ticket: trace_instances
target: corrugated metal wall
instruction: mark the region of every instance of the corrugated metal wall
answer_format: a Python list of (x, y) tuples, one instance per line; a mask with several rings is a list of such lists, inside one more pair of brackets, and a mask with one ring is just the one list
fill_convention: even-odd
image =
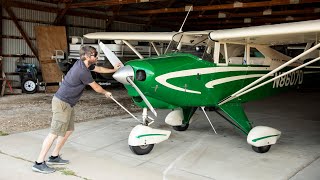
[[(56, 19), (56, 14), (54, 13), (45, 12), (32, 10), (19, 8), (12, 8), (15, 15), (18, 19), (22, 19), (25, 21), (18, 21), (26, 33), (30, 38), (35, 48), (36, 46), (34, 27), (41, 25), (49, 25)], [(68, 36), (82, 36), (87, 33), (103, 31), (106, 29), (106, 22), (105, 20), (82, 17), (71, 16), (67, 16), (66, 19), (68, 26), (67, 30)], [(3, 47), (3, 55), (16, 55), (20, 54), (33, 55), (32, 51), (28, 46), (24, 39), (2, 38)], [(22, 36), (12, 20), (4, 19), (3, 18), (2, 25), (3, 36), (11, 36), (18, 37), (22, 38)], [(114, 22), (111, 26), (111, 31), (143, 31), (143, 25), (131, 24), (133, 23)], [(16, 61), (19, 57), (4, 57), (3, 62), (3, 72), (15, 72), (16, 65)], [(31, 0), (23, 0), (23, 2), (49, 6), (56, 7), (58, 6), (53, 4)], [(26, 63), (32, 63), (39, 67), (38, 59), (34, 58), (26, 58)], [(7, 18), (10, 18), (5, 9), (2, 9), (2, 15)], [(8, 76), (9, 79), (19, 81), (21, 80), (16, 76)], [(18, 86), (21, 84), (16, 82), (13, 85)], [(34, 22), (38, 20), (38, 23)], [(32, 22), (25, 22), (30, 21)]]
[[(2, 38), (2, 53), (5, 55), (19, 55), (23, 54), (30, 55), (34, 55), (24, 39)], [(25, 9), (17, 8), (11, 8), (17, 18), (20, 19), (35, 21), (52, 22), (56, 15), (53, 13), (48, 13), (44, 12)], [(2, 24), (2, 32), (4, 36), (9, 36), (22, 37), (22, 36), (12, 20), (3, 19)], [(29, 37), (34, 47), (38, 47), (36, 45), (34, 29), (35, 26), (43, 25), (47, 25), (49, 24), (44, 24), (31, 22), (19, 21), (21, 26), (25, 32)], [(16, 61), (19, 57), (3, 57), (3, 72), (15, 72), (16, 66)], [(20, 78), (17, 76), (9, 75), (7, 79), (14, 80), (13, 86), (19, 86)], [(35, 58), (26, 58), (26, 63), (30, 63), (34, 64), (39, 68), (39, 61)], [(9, 16), (4, 8), (3, 11), (3, 16), (9, 18)]]
[(68, 31), (69, 36), (81, 36), (81, 37), (85, 34), (93, 32), (98, 32), (105, 31), (102, 29), (105, 29), (106, 25), (106, 21), (99, 19), (88, 18), (84, 17), (68, 16), (67, 17), (67, 23), (68, 25), (77, 26), (84, 26), (93, 27), (91, 28), (73, 27), (68, 27), (67, 31)]
[(111, 30), (114, 31), (134, 31), (132, 32), (144, 31), (144, 27), (145, 26), (141, 25), (130, 23), (115, 21), (111, 26)]
[(18, 0), (22, 2), (30, 3), (38, 5), (44, 5), (48, 6), (57, 7), (57, 5), (50, 3), (43, 2), (31, 0)]

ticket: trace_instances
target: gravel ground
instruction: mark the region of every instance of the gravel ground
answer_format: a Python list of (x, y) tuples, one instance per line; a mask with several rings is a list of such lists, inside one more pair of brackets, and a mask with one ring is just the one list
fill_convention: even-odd
[[(33, 94), (9, 95), (0, 98), (0, 132), (9, 133), (9, 134), (29, 131), (46, 128), (50, 126), (52, 116), (51, 107), (51, 101), (54, 94), (38, 93)], [(81, 122), (104, 118), (106, 117), (115, 116), (126, 113), (123, 109), (111, 100), (100, 94), (99, 94), (92, 90), (85, 90), (85, 91), (77, 105), (75, 106), (76, 122)], [(127, 108), (131, 112), (142, 111), (138, 106), (134, 105), (132, 101), (127, 94), (125, 88), (113, 88), (108, 90), (113, 94), (114, 98)]]

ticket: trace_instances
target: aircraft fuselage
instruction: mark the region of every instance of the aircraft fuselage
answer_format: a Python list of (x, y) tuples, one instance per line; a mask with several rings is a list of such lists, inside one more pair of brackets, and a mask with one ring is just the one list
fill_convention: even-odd
[[(133, 60), (125, 63), (134, 69), (135, 76), (134, 81), (155, 108), (165, 108), (207, 106), (216, 106), (221, 100), (266, 74), (272, 70), (269, 66), (257, 65), (238, 65), (218, 66), (212, 62), (206, 61), (193, 55), (181, 53), (175, 53), (157, 57), (147, 58), (143, 60)], [(302, 83), (303, 71), (296, 71), (256, 89), (249, 93), (242, 96), (238, 99), (232, 100), (243, 103), (252, 100), (260, 99), (277, 93)], [(132, 96), (136, 104), (145, 108), (144, 102), (139, 100), (139, 94), (130, 86), (126, 86), (130, 96)], [(275, 77), (273, 75), (265, 80)], [(289, 68), (282, 70), (286, 72)], [(275, 76), (280, 75), (278, 72)]]

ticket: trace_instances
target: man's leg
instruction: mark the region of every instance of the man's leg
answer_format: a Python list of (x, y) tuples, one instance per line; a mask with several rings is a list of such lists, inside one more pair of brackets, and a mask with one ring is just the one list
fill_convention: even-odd
[[(52, 100), (52, 110), (53, 114), (50, 131), (51, 131), (44, 141), (42, 147), (41, 151), (37, 160), (32, 168), (35, 171), (43, 173), (51, 173), (55, 171), (55, 169), (48, 167), (45, 162), (44, 159), (53, 143), (53, 142), (58, 136), (65, 137), (71, 115), (71, 110), (68, 111), (68, 107), (70, 107), (70, 105), (60, 100), (54, 96)], [(61, 149), (62, 145), (60, 148)]]
[(50, 133), (49, 133), (47, 137), (45, 139), (42, 145), (42, 148), (37, 160), (38, 163), (42, 163), (44, 160), (47, 153), (52, 145), (54, 141), (57, 137), (57, 135)]
[(57, 135), (50, 133), (48, 135), (43, 142), (42, 146), (41, 151), (37, 160), (33, 166), (32, 165), (32, 170), (37, 172), (46, 173), (51, 173), (55, 172), (55, 169), (47, 166), (44, 160), (45, 157), (47, 153), (52, 145), (54, 141), (57, 137)]
[(74, 118), (75, 120), (74, 108), (68, 108), (68, 110), (70, 117), (68, 125), (67, 130), (64, 135), (65, 136), (58, 136), (57, 142), (55, 147), (53, 151), (51, 156), (49, 157), (48, 164), (56, 164), (61, 165), (70, 163), (69, 162), (69, 160), (65, 160), (60, 157), (60, 155), (59, 155), (62, 148), (65, 143), (74, 130)]
[(52, 153), (52, 156), (58, 156), (60, 152), (61, 149), (70, 135), (71, 135), (73, 131), (67, 131), (64, 137), (59, 136), (57, 140), (56, 146), (55, 147)]

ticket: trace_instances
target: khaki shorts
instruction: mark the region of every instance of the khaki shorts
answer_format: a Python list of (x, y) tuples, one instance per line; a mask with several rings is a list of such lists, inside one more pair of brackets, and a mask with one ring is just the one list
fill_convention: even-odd
[(52, 100), (52, 109), (53, 115), (51, 124), (51, 128), (50, 132), (53, 134), (60, 136), (65, 136), (67, 130), (68, 131), (73, 131), (74, 129), (74, 123), (75, 117), (74, 112), (74, 108), (70, 106), (71, 105), (61, 100), (54, 96)]

